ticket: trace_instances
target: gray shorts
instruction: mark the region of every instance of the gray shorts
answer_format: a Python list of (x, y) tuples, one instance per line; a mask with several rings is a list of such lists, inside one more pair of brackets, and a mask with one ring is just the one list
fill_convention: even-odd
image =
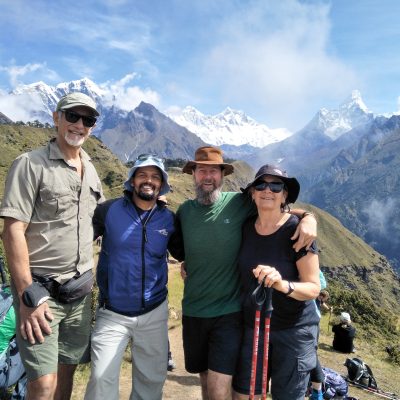
[[(268, 373), (271, 380), (271, 390), (272, 398), (282, 400), (304, 400), (305, 393), (307, 388), (310, 372), (316, 365), (317, 337), (318, 325), (313, 325), (270, 332), (269, 362)], [(240, 357), (236, 373), (233, 380), (233, 387), (238, 393), (245, 394), (249, 394), (249, 389), (251, 370), (254, 329), (247, 326), (246, 325), (242, 344)], [(256, 394), (261, 394), (263, 346), (264, 340), (263, 329), (260, 329), (257, 370), (256, 390)]]
[(17, 340), (20, 353), (27, 375), (29, 381), (35, 380), (44, 375), (57, 373), (58, 368), (58, 364), (66, 364), (75, 365), (80, 363), (89, 362), (90, 356), (89, 345), (91, 325), (91, 294), (88, 295), (70, 304), (62, 304), (51, 298), (47, 301), (54, 318), (50, 323), (52, 331), (51, 335), (46, 335), (43, 343), (37, 343), (33, 345), (21, 337), (19, 328), (19, 307), (18, 296), (14, 296), (14, 306), (16, 311), (17, 321)]

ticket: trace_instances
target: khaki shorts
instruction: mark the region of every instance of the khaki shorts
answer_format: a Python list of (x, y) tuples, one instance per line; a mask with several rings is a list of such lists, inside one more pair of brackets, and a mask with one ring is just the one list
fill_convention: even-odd
[(91, 294), (88, 295), (70, 304), (62, 304), (51, 298), (47, 301), (54, 318), (50, 323), (52, 333), (46, 336), (43, 344), (37, 343), (33, 345), (21, 337), (19, 328), (19, 307), (18, 296), (14, 296), (14, 302), (17, 318), (17, 340), (20, 353), (27, 375), (28, 380), (32, 381), (44, 375), (57, 373), (58, 368), (58, 364), (67, 364), (74, 365), (90, 361), (90, 350), (89, 346), (91, 326)]

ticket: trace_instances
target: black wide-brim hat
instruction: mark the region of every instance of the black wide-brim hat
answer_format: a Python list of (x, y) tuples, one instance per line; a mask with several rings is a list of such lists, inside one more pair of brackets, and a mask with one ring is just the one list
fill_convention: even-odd
[(285, 183), (286, 189), (288, 193), (286, 201), (288, 203), (295, 203), (298, 197), (300, 190), (300, 185), (297, 179), (293, 177), (288, 177), (287, 172), (279, 167), (274, 165), (266, 164), (261, 167), (256, 174), (254, 180), (247, 185), (244, 189), (240, 188), (243, 193), (248, 193), (249, 189), (265, 175), (276, 176)]

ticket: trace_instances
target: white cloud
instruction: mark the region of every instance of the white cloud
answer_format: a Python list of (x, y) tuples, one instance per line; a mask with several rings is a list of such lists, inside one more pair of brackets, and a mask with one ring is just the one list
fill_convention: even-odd
[(63, 65), (68, 67), (70, 71), (72, 71), (75, 76), (79, 78), (83, 77), (87, 77), (90, 79), (94, 80), (96, 73), (97, 66), (90, 62), (86, 64), (82, 59), (69, 55), (61, 58), (60, 59)]
[(39, 110), (44, 106), (39, 95), (30, 93), (22, 94), (17, 96), (8, 94), (0, 95), (0, 111), (9, 118), (15, 122), (18, 121), (27, 121), (32, 120), (32, 112)]
[(136, 72), (127, 75), (118, 81), (115, 82), (111, 81), (106, 82), (99, 85), (105, 92), (104, 97), (103, 95), (104, 104), (108, 106), (114, 105), (123, 110), (128, 111), (132, 110), (142, 101), (150, 103), (156, 107), (160, 104), (160, 95), (155, 91), (149, 88), (142, 89), (138, 86), (128, 86), (137, 76)]
[(0, 66), (0, 72), (6, 73), (9, 77), (10, 84), (12, 88), (15, 88), (22, 83), (22, 78), (28, 77), (32, 80), (40, 80), (44, 79), (47, 81), (53, 82), (57, 81), (59, 77), (57, 73), (47, 67), (46, 63), (30, 63), (23, 65), (16, 65), (13, 63), (8, 66)]
[(203, 81), (208, 80), (211, 85), (219, 85), (223, 97), (227, 103), (239, 105), (249, 103), (260, 113), (264, 110), (271, 120), (285, 122), (287, 126), (292, 127), (306, 116), (306, 122), (322, 104), (315, 108), (322, 96), (334, 98), (347, 96), (353, 87), (357, 87), (355, 73), (328, 51), (328, 41), (330, 32), (329, 7), (325, 4), (303, 3), (293, 0), (287, 0), (279, 2), (259, 0), (249, 3), (246, 7), (239, 9), (236, 15), (231, 15), (220, 24), (220, 30), (216, 33), (215, 44), (204, 57)]
[(179, 116), (181, 115), (183, 111), (182, 107), (174, 105), (170, 106), (169, 106), (163, 111), (166, 115), (175, 116)]
[(369, 206), (365, 207), (363, 210), (366, 214), (368, 218), (367, 223), (370, 231), (380, 235), (389, 237), (390, 234), (392, 234), (391, 221), (393, 217), (395, 209), (397, 209), (398, 205), (396, 200), (392, 198), (388, 198), (380, 201), (375, 199), (370, 202)]

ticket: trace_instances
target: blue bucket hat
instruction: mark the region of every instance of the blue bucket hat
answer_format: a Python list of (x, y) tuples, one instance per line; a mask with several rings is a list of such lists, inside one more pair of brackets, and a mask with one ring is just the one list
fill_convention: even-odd
[(136, 160), (133, 166), (129, 171), (127, 179), (124, 183), (124, 189), (132, 193), (133, 189), (130, 182), (135, 173), (137, 169), (143, 167), (152, 166), (157, 167), (161, 171), (162, 175), (162, 183), (159, 195), (163, 195), (170, 191), (170, 187), (168, 183), (168, 175), (165, 169), (164, 165), (163, 160), (155, 155), (149, 154), (140, 154)]

